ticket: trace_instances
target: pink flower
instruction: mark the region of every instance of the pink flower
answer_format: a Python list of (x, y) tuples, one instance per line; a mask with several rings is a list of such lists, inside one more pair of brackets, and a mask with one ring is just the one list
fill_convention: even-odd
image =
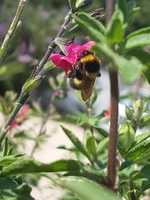
[(104, 117), (109, 118), (110, 118), (111, 114), (111, 108), (107, 109), (109, 110), (104, 111)]
[(27, 119), (29, 112), (30, 108), (28, 104), (25, 104), (20, 110), (17, 115), (15, 119), (11, 122), (10, 127), (10, 129), (18, 127), (18, 125), (19, 125), (26, 119)]
[(64, 55), (57, 53), (53, 53), (50, 57), (50, 58), (54, 64), (58, 67), (63, 69), (67, 75), (71, 70), (72, 72), (73, 68), (73, 67), (77, 62), (83, 52), (88, 51), (95, 45), (95, 42), (93, 41), (89, 41), (89, 42), (82, 44), (71, 43), (71, 44), (65, 46), (66, 51), (66, 55)]

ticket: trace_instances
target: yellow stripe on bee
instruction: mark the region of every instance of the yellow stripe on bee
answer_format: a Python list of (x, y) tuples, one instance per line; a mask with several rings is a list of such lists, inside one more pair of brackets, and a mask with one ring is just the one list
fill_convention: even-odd
[(91, 54), (87, 55), (81, 58), (80, 61), (82, 63), (90, 62), (94, 60), (95, 60), (95, 56)]
[(76, 78), (74, 78), (74, 83), (79, 86), (80, 84), (81, 86), (82, 81)]

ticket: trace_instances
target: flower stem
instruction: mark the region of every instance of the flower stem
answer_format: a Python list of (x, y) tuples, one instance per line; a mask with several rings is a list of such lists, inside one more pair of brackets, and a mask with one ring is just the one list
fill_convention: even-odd
[[(47, 76), (47, 72), (49, 72), (49, 70), (42, 69), (44, 68), (44, 66), (48, 60), (49, 57), (53, 51), (56, 47), (55, 40), (57, 37), (62, 37), (66, 29), (66, 28), (70, 21), (72, 13), (73, 12), (69, 11), (65, 18), (64, 22), (60, 28), (56, 36), (51, 42), (48, 46), (47, 50), (41, 60), (37, 66), (35, 70), (32, 74), (30, 79), (34, 80), (37, 79), (38, 79), (38, 82), (40, 82)], [(15, 106), (13, 110), (8, 119), (8, 120), (2, 129), (0, 135), (0, 145), (1, 145), (5, 137), (6, 136), (9, 129), (9, 126), (11, 123), (15, 118), (17, 114), (21, 108), (30, 96), (31, 92), (37, 87), (26, 88), (30, 91), (27, 91), (29, 92), (23, 91), (24, 86), (23, 85), (21, 92), (21, 93)], [(25, 0), (21, 0), (24, 2), (25, 2)], [(38, 85), (40, 84), (35, 84)], [(21, 103), (20, 101), (21, 99)]]
[(21, 22), (20, 19), (22, 15), (25, 5), (27, 1), (28, 0), (20, 0), (18, 6), (14, 17), (11, 23), (7, 33), (1, 46), (0, 51), (0, 63), (2, 63), (5, 58), (5, 57), (7, 54), (8, 48), (11, 42), (12, 37), (14, 36), (16, 31), (18, 30), (16, 29), (20, 26)]
[[(113, 190), (115, 189), (116, 177), (116, 153), (117, 149), (118, 131), (118, 107), (119, 93), (118, 78), (118, 74), (116, 70), (112, 68), (110, 68), (109, 73), (110, 81), (110, 85), (111, 103), (111, 108), (110, 127), (109, 136), (108, 155), (107, 171), (108, 181), (108, 186)], [(113, 13), (115, 2), (115, 0), (106, 0), (106, 22), (107, 24), (110, 20)]]

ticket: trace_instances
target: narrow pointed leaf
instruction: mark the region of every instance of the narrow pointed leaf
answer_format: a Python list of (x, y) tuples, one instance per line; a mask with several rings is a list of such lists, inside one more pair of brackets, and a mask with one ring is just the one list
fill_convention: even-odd
[(144, 47), (150, 45), (150, 33), (147, 34), (147, 33), (143, 34), (139, 34), (134, 36), (135, 37), (129, 37), (131, 38), (127, 39), (125, 47), (127, 50), (130, 49), (140, 47)]
[(15, 162), (14, 162), (6, 167), (3, 168), (1, 174), (3, 176), (18, 174), (33, 173), (51, 172), (56, 172), (73, 171), (78, 171), (80, 167), (78, 161), (72, 160), (60, 160), (53, 162), (49, 164), (45, 164), (35, 160), (31, 159), (23, 158), (25, 159), (20, 159)]
[(120, 199), (116, 194), (101, 186), (101, 185), (94, 182), (88, 179), (81, 177), (65, 177), (67, 178), (62, 178), (58, 180), (58, 184), (68, 189), (72, 192), (79, 198), (82, 200), (101, 200), (99, 199), (106, 200), (118, 200)]
[(94, 137), (93, 136), (89, 136), (87, 139), (86, 144), (86, 148), (90, 156), (95, 157), (96, 155), (96, 141)]
[(63, 130), (70, 140), (79, 151), (84, 155), (89, 158), (89, 156), (84, 146), (76, 136), (69, 130), (63, 126), (61, 126)]
[(79, 15), (75, 16), (75, 20), (79, 26), (81, 28), (87, 32), (91, 37), (92, 38), (96, 41), (102, 42), (100, 41), (103, 41), (103, 43), (106, 39), (104, 35), (105, 31), (105, 28), (101, 22), (100, 24), (100, 22), (89, 15), (84, 13), (79, 13)]
[(150, 26), (144, 28), (142, 28), (129, 34), (127, 37), (127, 39), (129, 39), (135, 36), (143, 34), (150, 34)]

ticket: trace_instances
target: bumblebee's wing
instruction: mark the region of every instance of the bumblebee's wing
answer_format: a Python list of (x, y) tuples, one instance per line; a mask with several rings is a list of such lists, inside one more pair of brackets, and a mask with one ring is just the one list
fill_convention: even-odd
[(96, 75), (92, 77), (86, 76), (85, 76), (82, 82), (81, 96), (84, 101), (87, 101), (90, 97), (92, 94), (93, 89), (96, 78)]

